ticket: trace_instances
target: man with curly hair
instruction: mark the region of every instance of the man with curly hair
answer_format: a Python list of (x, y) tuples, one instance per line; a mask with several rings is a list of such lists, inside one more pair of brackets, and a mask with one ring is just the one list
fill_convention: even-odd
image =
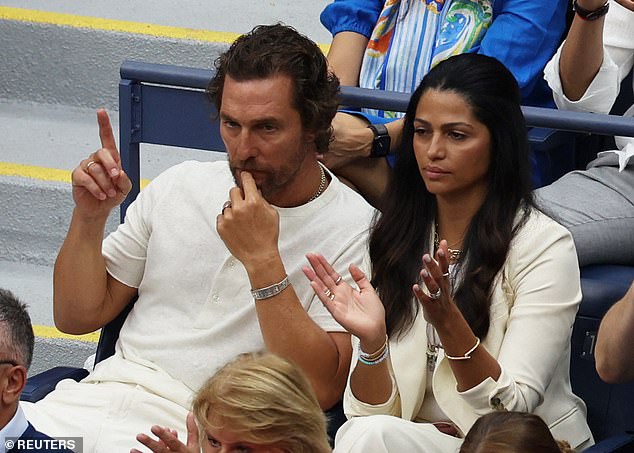
[(125, 222), (102, 243), (105, 219), (123, 200), (132, 186), (122, 167), (106, 112), (97, 112), (102, 146), (73, 170), (73, 195), (76, 204), (69, 231), (55, 265), (54, 290), (55, 323), (61, 331), (77, 334), (94, 331), (113, 319), (138, 295), (138, 299), (121, 330), (114, 356), (104, 361), (81, 383), (61, 383), (46, 399), (29, 407), (33, 420), (55, 435), (84, 435), (85, 451), (122, 451), (133, 443), (135, 435), (153, 425), (172, 426), (184, 435), (186, 417), (194, 392), (219, 368), (240, 353), (268, 350), (298, 365), (308, 377), (323, 409), (338, 403), (345, 386), (351, 353), (350, 337), (321, 304), (302, 275), (306, 251), (323, 250), (337, 263), (363, 262), (367, 232), (373, 209), (317, 162), (316, 154), (325, 150), (330, 138), (330, 123), (337, 109), (338, 78), (328, 71), (327, 61), (317, 45), (288, 26), (279, 25), (260, 26), (238, 39), (216, 62), (216, 73), (207, 90), (218, 108), (221, 135), (228, 151), (228, 162), (186, 162), (169, 169), (153, 181), (128, 209)]

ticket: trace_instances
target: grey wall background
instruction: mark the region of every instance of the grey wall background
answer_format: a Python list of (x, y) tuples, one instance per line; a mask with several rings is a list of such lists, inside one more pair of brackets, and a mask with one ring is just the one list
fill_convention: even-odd
[[(227, 47), (227, 43), (191, 41), (82, 28), (7, 20), (0, 21), (0, 98), (85, 107), (104, 107), (117, 110), (117, 88), (120, 64), (125, 59), (199, 67), (211, 67), (215, 58)], [(148, 2), (117, 0), (107, 2), (53, 1), (20, 0), (0, 2), (0, 6), (7, 6), (95, 17), (224, 32), (244, 33), (257, 24), (281, 21), (293, 26), (319, 43), (329, 43), (330, 35), (319, 22), (319, 13), (329, 1), (249, 0), (220, 0), (210, 1), (188, 0), (180, 2), (169, 0)]]

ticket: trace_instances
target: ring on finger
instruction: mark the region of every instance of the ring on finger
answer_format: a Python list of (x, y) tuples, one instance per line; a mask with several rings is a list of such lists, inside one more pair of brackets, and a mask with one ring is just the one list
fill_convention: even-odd
[(342, 281), (342, 277), (340, 274), (337, 279), (335, 281), (335, 285), (337, 285)]
[(231, 201), (227, 200), (229, 201), (225, 201), (222, 206), (221, 214), (224, 214), (225, 209), (233, 207), (232, 206)]
[(450, 274), (450, 272), (448, 271), (442, 274), (443, 279), (444, 278), (449, 278)]
[(326, 296), (326, 297), (330, 297), (332, 295), (331, 291), (327, 288), (326, 289), (325, 287), (324, 292)]
[(90, 160), (86, 166), (85, 170), (87, 173), (92, 165), (97, 163), (96, 161), (92, 160), (91, 161)]
[(434, 300), (436, 300), (440, 298), (441, 294), (441, 290), (439, 287), (434, 293), (430, 293), (430, 298)]
[(336, 294), (332, 293), (328, 296), (330, 300), (330, 301), (334, 301), (335, 297), (335, 295)]

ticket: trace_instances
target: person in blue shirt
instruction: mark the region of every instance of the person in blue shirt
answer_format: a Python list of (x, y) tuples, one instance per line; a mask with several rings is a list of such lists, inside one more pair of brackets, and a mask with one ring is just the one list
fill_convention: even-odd
[[(475, 52), (494, 57), (502, 62), (515, 77), (520, 87), (523, 105), (554, 107), (552, 95), (542, 75), (543, 69), (561, 42), (566, 26), (567, 0), (350, 0), (335, 0), (321, 13), (321, 21), (334, 37), (328, 55), (329, 64), (343, 85), (411, 93), (431, 67), (452, 55), (468, 52)], [(376, 207), (390, 175), (390, 165), (385, 158), (369, 159), (364, 157), (382, 157), (388, 149), (394, 150), (400, 141), (402, 126), (401, 113), (368, 110), (355, 114), (340, 112), (333, 121), (334, 139), (327, 154), (322, 156), (323, 162), (338, 175), (348, 180)]]

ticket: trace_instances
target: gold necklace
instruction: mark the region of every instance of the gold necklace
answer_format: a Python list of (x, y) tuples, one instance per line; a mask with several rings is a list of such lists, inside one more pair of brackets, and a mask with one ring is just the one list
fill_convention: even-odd
[[(461, 254), (461, 250), (459, 249), (454, 249), (450, 247), (448, 247), (449, 256), (450, 262), (457, 262), (460, 258)], [(438, 230), (438, 226), (439, 225), (435, 224), (434, 239), (434, 249), (437, 250), (439, 246), (440, 238), (439, 240)]]
[(319, 164), (320, 172), (320, 183), (317, 190), (311, 197), (308, 201), (309, 202), (313, 201), (321, 195), (325, 189), (326, 188), (327, 180), (325, 172), (322, 166), (320, 165)]

